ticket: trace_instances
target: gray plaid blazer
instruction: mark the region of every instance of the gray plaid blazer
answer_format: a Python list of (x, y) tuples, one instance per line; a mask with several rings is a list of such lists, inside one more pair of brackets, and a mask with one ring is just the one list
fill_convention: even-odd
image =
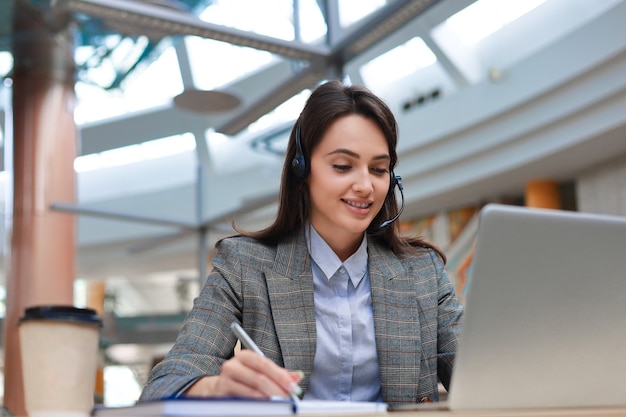
[[(222, 363), (232, 357), (236, 339), (229, 327), (233, 321), (239, 322), (268, 357), (285, 368), (305, 372), (301, 387), (306, 391), (315, 353), (316, 329), (311, 261), (303, 233), (285, 239), (275, 246), (264, 245), (252, 239), (240, 237), (229, 238), (222, 241), (212, 262), (213, 267), (200, 294), (184, 322), (174, 345), (163, 360), (154, 367), (139, 400), (157, 399), (179, 393), (202, 376), (219, 374)], [(431, 249), (417, 248), (411, 255), (399, 257), (370, 239), (368, 245), (370, 279), (377, 347), (384, 401), (390, 404), (417, 402), (425, 398), (438, 399), (438, 378), (448, 387), (463, 313), (440, 258)]]

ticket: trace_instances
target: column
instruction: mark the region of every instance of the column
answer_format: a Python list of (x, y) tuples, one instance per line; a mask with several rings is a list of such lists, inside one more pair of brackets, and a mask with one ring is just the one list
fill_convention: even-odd
[(55, 202), (75, 203), (75, 178), (73, 162), (77, 152), (77, 132), (73, 120), (74, 100), (74, 80), (73, 43), (70, 31), (66, 29), (52, 30), (47, 25), (39, 7), (27, 2), (15, 2), (13, 51), (14, 57), (13, 90), (13, 191), (12, 220), (9, 224), (10, 250), (7, 273), (7, 304), (4, 330), (5, 368), (5, 407), (15, 415), (25, 415), (20, 347), (18, 333), (19, 318), (26, 307), (45, 304), (72, 305), (75, 268), (75, 220), (71, 214), (50, 211), (49, 206)]
[(545, 179), (532, 181), (527, 183), (525, 189), (525, 205), (528, 207), (555, 209), (561, 209), (559, 186), (557, 182), (550, 180), (546, 180)]

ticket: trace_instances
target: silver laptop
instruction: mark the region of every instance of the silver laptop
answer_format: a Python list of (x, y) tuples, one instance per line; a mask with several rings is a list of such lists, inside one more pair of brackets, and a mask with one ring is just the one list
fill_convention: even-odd
[(498, 205), (486, 205), (481, 212), (463, 325), (447, 405), (449, 410), (505, 409), (567, 407), (588, 407), (626, 405), (626, 217), (596, 215), (571, 212)]

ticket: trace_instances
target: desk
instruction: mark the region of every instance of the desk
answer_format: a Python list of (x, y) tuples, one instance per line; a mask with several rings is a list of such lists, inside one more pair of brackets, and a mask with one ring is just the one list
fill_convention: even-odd
[(464, 412), (442, 411), (393, 411), (386, 413), (369, 413), (331, 414), (305, 414), (302, 416), (311, 417), (379, 417), (383, 416), (392, 417), (626, 417), (626, 407), (620, 407), (618, 408), (584, 408), (556, 409), (496, 411), (492, 410), (484, 411), (468, 411)]
[[(481, 411), (455, 411), (393, 411), (389, 413), (390, 417), (563, 417), (567, 416), (580, 417), (626, 417), (626, 407), (622, 407), (612, 408), (578, 408), (562, 409), (520, 410), (498, 411), (493, 410)], [(367, 417), (376, 417), (373, 413)], [(362, 414), (358, 417), (366, 417)], [(380, 417), (379, 413), (377, 417)]]
[[(359, 412), (343, 410), (334, 411), (330, 409), (320, 412), (305, 412), (301, 414), (293, 414), (294, 417), (405, 417), (626, 417), (626, 405), (624, 406), (606, 407), (570, 408), (536, 409), (494, 410), (452, 411), (431, 409), (382, 411), (374, 412)], [(155, 410), (142, 409), (138, 414), (137, 410), (126, 413), (127, 409), (122, 409), (106, 415), (118, 417), (142, 416), (149, 417), (160, 417), (160, 414), (152, 414)], [(204, 415), (202, 411), (190, 414), (180, 413), (186, 415)], [(210, 414), (219, 417), (213, 408)], [(281, 417), (292, 414), (285, 414), (282, 409)], [(169, 413), (173, 413), (170, 408)]]

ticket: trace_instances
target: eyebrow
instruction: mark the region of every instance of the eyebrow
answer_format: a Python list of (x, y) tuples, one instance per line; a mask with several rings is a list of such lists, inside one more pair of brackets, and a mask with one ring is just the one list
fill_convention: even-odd
[[(345, 154), (354, 158), (360, 159), (360, 155), (348, 149), (342, 148), (338, 148), (328, 153), (327, 156), (329, 155), (338, 154)], [(382, 154), (377, 156), (376, 156), (372, 159), (375, 160), (389, 160), (391, 159), (389, 155), (387, 154)]]

